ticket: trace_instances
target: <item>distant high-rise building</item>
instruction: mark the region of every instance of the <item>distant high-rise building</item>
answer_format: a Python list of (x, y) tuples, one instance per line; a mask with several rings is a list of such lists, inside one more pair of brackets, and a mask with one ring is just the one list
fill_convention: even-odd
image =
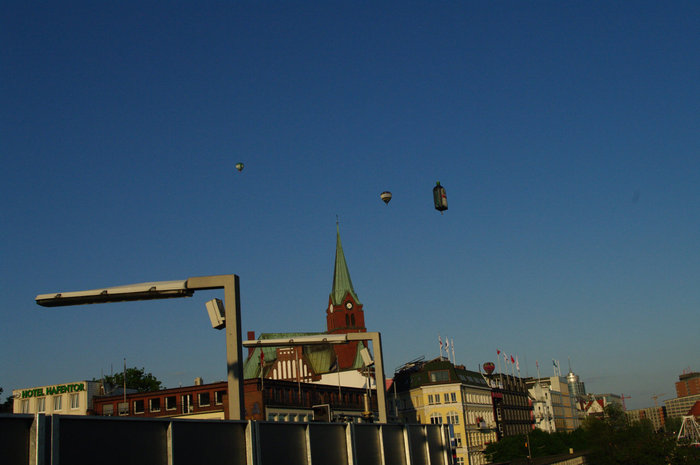
[(679, 377), (679, 381), (675, 383), (677, 393), (677, 397), (683, 397), (700, 394), (700, 372), (683, 372)]
[(628, 410), (625, 413), (628, 419), (632, 421), (650, 420), (652, 422), (655, 432), (665, 427), (665, 415), (662, 407), (650, 407), (648, 408)]
[(696, 372), (684, 371), (679, 377), (679, 381), (675, 383), (677, 394), (676, 398), (666, 400), (664, 403), (666, 407), (666, 413), (668, 417), (681, 417), (688, 414), (689, 411), (697, 401), (700, 401), (700, 373)]
[(573, 371), (569, 371), (566, 377), (569, 388), (570, 395), (575, 399), (579, 400), (586, 396), (586, 392), (585, 385)]

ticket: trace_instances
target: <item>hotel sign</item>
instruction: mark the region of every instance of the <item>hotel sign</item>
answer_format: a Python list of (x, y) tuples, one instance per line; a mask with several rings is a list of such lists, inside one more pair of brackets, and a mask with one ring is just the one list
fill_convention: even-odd
[(45, 388), (38, 388), (21, 391), (21, 398), (41, 397), (49, 395), (52, 395), (85, 391), (85, 383), (74, 383), (72, 384), (68, 384), (52, 386), (49, 386)]

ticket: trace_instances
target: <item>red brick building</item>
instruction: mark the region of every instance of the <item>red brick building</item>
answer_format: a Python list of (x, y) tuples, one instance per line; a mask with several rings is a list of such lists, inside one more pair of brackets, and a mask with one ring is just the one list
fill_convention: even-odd
[[(361, 419), (364, 408), (364, 397), (367, 391), (363, 389), (275, 380), (250, 379), (244, 382), (245, 420), (310, 421), (314, 419), (313, 406), (328, 405), (334, 418)], [(123, 395), (94, 397), (92, 414), (108, 416), (155, 417), (179, 417), (197, 419), (227, 419), (227, 383), (222, 381), (214, 383), (189, 386), (150, 392), (127, 394), (125, 399)], [(370, 405), (372, 411), (377, 411), (376, 396), (372, 393)]]
[(679, 397), (685, 397), (700, 394), (700, 372), (690, 372), (688, 373), (684, 373), (679, 376), (679, 381), (675, 383), (678, 398)]

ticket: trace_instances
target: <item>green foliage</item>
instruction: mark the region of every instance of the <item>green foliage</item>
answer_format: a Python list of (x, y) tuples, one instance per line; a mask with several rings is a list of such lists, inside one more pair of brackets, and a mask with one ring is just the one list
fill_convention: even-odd
[[(0, 412), (11, 412), (13, 403), (13, 397), (11, 393), (6, 399), (4, 403), (0, 403)], [(4, 391), (2, 387), (1, 386), (0, 389), (0, 396)]]
[[(533, 430), (529, 435), (532, 458), (568, 453), (569, 447), (576, 451), (588, 451), (590, 462), (600, 465), (700, 465), (700, 449), (675, 445), (675, 435), (663, 432), (655, 432), (651, 421), (647, 420), (630, 423), (621, 407), (611, 405), (606, 407), (604, 418), (588, 417), (583, 423), (582, 427), (571, 433), (547, 433), (540, 430)], [(526, 435), (519, 435), (505, 438), (497, 443), (488, 444), (485, 452), (490, 462), (506, 462), (527, 458)]]
[(681, 427), (682, 423), (682, 417), (670, 417), (666, 419), (664, 428), (667, 433), (677, 435)]
[(497, 442), (487, 445), (484, 453), (488, 459), (489, 462), (504, 462), (527, 457), (527, 449), (525, 437), (524, 435), (506, 437)]
[[(160, 390), (165, 388), (157, 378), (150, 373), (145, 373), (145, 368), (140, 368), (134, 367), (126, 369), (126, 385), (127, 389), (135, 389), (139, 392), (147, 392)], [(113, 376), (104, 376), (105, 386), (120, 387), (124, 385), (124, 373), (115, 373)]]

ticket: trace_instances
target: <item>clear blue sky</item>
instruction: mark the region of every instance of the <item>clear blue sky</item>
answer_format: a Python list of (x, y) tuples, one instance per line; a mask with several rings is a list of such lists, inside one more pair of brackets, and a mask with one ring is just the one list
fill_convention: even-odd
[[(152, 371), (167, 387), (225, 379), (224, 335), (211, 329), (203, 305), (215, 292), (180, 300), (44, 309), (33, 302), (37, 294), (232, 272), (241, 277), (243, 331), (322, 331), (332, 279), (337, 214), (352, 281), (364, 306), (367, 328), (382, 332), (389, 371), (416, 356), (438, 356), (437, 334), (455, 340), (457, 361), (472, 369), (495, 358), (497, 348), (519, 356), (522, 374), (534, 375), (536, 359), (548, 376), (555, 358), (567, 372), (567, 357), (590, 391), (632, 395), (627, 407), (651, 407), (653, 394), (675, 395), (673, 383), (684, 368), (700, 369), (700, 6), (697, 2), (241, 2), (133, 2), (5, 3), (0, 26), (1, 255), (0, 387), (12, 389), (97, 377), (126, 363)], [(438, 179), (446, 188), (450, 208), (443, 216), (433, 209), (431, 189)], [(387, 207), (378, 198), (385, 189), (395, 196)]]

